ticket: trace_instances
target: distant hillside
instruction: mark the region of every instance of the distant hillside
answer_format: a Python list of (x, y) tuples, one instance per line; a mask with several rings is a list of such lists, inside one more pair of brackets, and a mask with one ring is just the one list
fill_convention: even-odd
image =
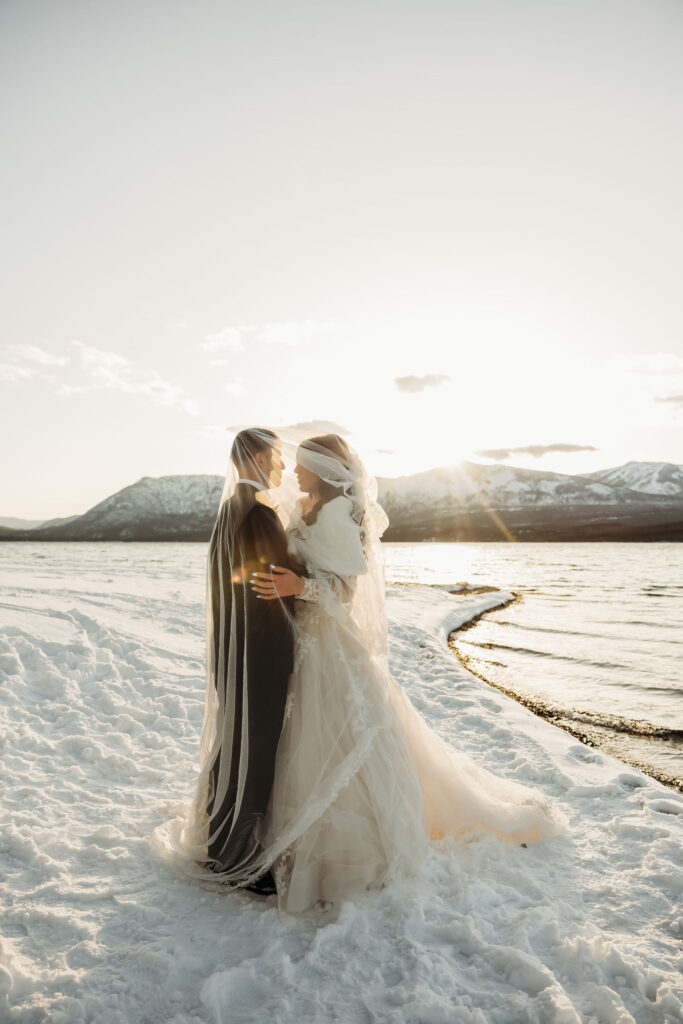
[(51, 527), (58, 524), (65, 524), (81, 517), (76, 516), (65, 517), (46, 520), (30, 520), (8, 517), (4, 518), (0, 517), (0, 527), (4, 527), (16, 530), (32, 530), (41, 527)]
[[(436, 469), (408, 477), (379, 479), (379, 497), (391, 520), (385, 540), (402, 541), (453, 540), (683, 540), (683, 467), (671, 464), (634, 462), (596, 473), (572, 475), (504, 466), (463, 462), (454, 467)], [(168, 540), (207, 541), (210, 535), (223, 489), (223, 476), (180, 475), (155, 478), (145, 477), (102, 501), (80, 516), (47, 522), (29, 530), (0, 526), (0, 540)]]
[(616, 468), (603, 470), (583, 475), (586, 477), (609, 485), (625, 487), (646, 494), (655, 494), (683, 498), (683, 466), (666, 463), (636, 462), (632, 461)]
[[(603, 472), (618, 475), (614, 483), (608, 483), (592, 474), (572, 475), (514, 467), (463, 462), (454, 468), (433, 470), (413, 476), (380, 480), (380, 500), (390, 516), (390, 525), (385, 540), (606, 540), (683, 540), (683, 492), (674, 495), (645, 491), (649, 482), (655, 487), (657, 478), (650, 468), (639, 473), (632, 469), (623, 475), (624, 480), (638, 482), (639, 490), (618, 482), (621, 467)], [(683, 477), (683, 467), (657, 463), (660, 468), (678, 472)], [(652, 464), (628, 463), (629, 467)]]
[(46, 520), (32, 520), (9, 517), (0, 517), (0, 527), (6, 527), (14, 529), (31, 529), (44, 523)]
[(80, 516), (44, 524), (29, 531), (0, 531), (0, 539), (45, 540), (206, 540), (210, 535), (222, 492), (224, 477), (203, 475), (178, 475), (155, 478), (145, 477), (110, 496)]

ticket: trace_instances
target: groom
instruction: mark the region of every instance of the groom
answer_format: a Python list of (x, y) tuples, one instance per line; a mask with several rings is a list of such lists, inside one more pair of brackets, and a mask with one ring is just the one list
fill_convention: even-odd
[[(286, 536), (276, 512), (260, 500), (261, 493), (280, 484), (284, 467), (275, 433), (261, 428), (242, 430), (232, 443), (231, 458), (239, 477), (233, 495), (220, 509), (209, 550), (211, 573), (211, 609), (213, 624), (215, 683), (223, 709), (234, 699), (234, 716), (226, 726), (232, 735), (223, 735), (223, 744), (211, 768), (212, 792), (216, 789), (222, 756), (231, 758), (226, 792), (217, 810), (212, 796), (206, 807), (211, 818), (211, 837), (208, 847), (209, 859), (219, 862), (211, 866), (218, 871), (249, 864), (249, 853), (259, 849), (255, 834), (267, 810), (274, 779), (275, 757), (283, 723), (289, 676), (293, 666), (292, 597), (263, 602), (249, 586), (250, 574), (271, 565), (289, 567)], [(265, 894), (277, 891), (270, 870), (246, 888)], [(244, 701), (247, 707), (246, 732), (243, 721)], [(223, 659), (218, 658), (223, 635)], [(219, 664), (223, 667), (222, 678), (217, 678)], [(246, 756), (241, 750), (246, 742)]]

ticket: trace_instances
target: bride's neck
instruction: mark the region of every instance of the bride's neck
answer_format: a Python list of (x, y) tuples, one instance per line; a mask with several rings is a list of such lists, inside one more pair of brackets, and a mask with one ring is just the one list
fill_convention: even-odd
[(305, 515), (316, 505), (320, 498), (320, 494), (317, 492), (310, 492), (312, 493), (305, 494), (302, 500), (302, 508)]

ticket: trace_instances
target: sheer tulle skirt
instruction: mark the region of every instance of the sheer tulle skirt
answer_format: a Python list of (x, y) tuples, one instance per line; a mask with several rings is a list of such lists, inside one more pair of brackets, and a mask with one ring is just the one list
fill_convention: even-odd
[(371, 657), (355, 636), (349, 623), (330, 617), (318, 605), (302, 603), (296, 614), (300, 632), (296, 662), (290, 681), (287, 715), (278, 748), (274, 787), (263, 830), (266, 846), (272, 838), (288, 834), (294, 837), (274, 864), (279, 907), (296, 913), (320, 901), (337, 903), (370, 888), (379, 888), (393, 878), (414, 874), (426, 853), (430, 837), (457, 836), (477, 830), (491, 832), (503, 839), (535, 839), (563, 832), (565, 822), (538, 791), (492, 775), (438, 737), (391, 678), (382, 662)]

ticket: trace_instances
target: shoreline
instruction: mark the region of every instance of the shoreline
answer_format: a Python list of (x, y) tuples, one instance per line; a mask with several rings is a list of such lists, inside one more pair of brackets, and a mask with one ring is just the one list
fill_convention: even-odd
[[(485, 609), (449, 632), (447, 640), (448, 647), (466, 671), (533, 712), (536, 716), (568, 733), (585, 745), (601, 751), (646, 774), (674, 791), (683, 793), (683, 781), (636, 759), (629, 759), (621, 752), (615, 752), (613, 745), (608, 742), (599, 742), (599, 736), (594, 736), (574, 725), (569, 725), (564, 717), (556, 709), (539, 698), (526, 697), (485, 677), (481, 672), (471, 666), (472, 659), (458, 649), (457, 644), (458, 636), (475, 626), (480, 619), (491, 612), (501, 610), (522, 601), (524, 596), (519, 592), (512, 592), (513, 596), (492, 608)], [(455, 596), (465, 594), (503, 592), (492, 586), (470, 587), (467, 583), (455, 584), (461, 589), (448, 591)], [(601, 727), (607, 738), (610, 731), (609, 726), (593, 726), (598, 733)]]

